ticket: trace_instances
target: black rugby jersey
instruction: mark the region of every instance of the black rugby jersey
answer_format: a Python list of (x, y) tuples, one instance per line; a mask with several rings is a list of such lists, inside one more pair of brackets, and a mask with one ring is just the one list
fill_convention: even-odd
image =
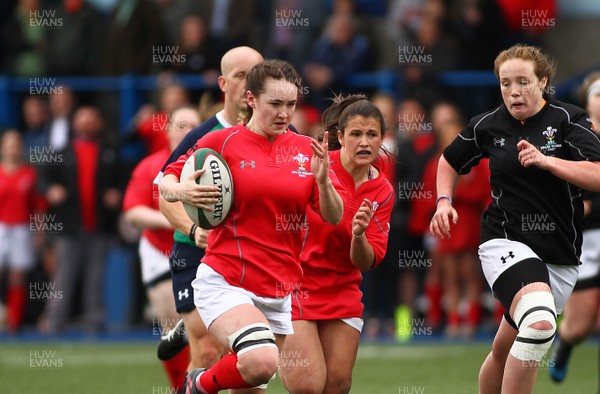
[(555, 176), (548, 171), (533, 167), (525, 168), (519, 163), (517, 144), (523, 138), (547, 155), (574, 161), (600, 161), (600, 141), (591, 128), (590, 119), (581, 108), (549, 98), (539, 112), (522, 123), (511, 115), (504, 104), (492, 111), (473, 117), (468, 125), (444, 152), (444, 157), (458, 173), (465, 174), (483, 158), (489, 158), (490, 178), (493, 201), (481, 217), (481, 243), (498, 237), (525, 243), (546, 263), (564, 265), (578, 265), (581, 251), (581, 224), (583, 209), (581, 189)]

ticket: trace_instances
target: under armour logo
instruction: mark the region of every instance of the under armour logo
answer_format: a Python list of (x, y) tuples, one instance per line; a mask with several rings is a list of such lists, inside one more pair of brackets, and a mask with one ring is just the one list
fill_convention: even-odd
[(494, 146), (499, 147), (501, 147), (505, 145), (505, 138), (494, 138)]
[(511, 259), (515, 257), (513, 253), (513, 251), (509, 251), (508, 254), (508, 256), (502, 256), (500, 259), (502, 260), (502, 264), (505, 264), (507, 259), (510, 258), (511, 258)]
[(184, 291), (179, 291), (178, 294), (178, 298), (180, 302), (185, 296), (185, 298), (189, 298), (189, 292), (187, 287)]
[(240, 163), (240, 168), (243, 169), (247, 166), (251, 166), (251, 168), (255, 168), (255, 162), (256, 161), (252, 160), (248, 163), (245, 162), (245, 160), (241, 160)]

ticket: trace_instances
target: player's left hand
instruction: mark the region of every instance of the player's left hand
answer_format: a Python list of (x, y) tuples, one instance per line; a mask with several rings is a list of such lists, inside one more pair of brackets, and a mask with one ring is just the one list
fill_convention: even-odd
[(329, 180), (329, 167), (328, 144), (328, 131), (324, 131), (323, 141), (320, 143), (313, 139), (311, 142), (311, 146), (313, 150), (313, 155), (311, 161), (311, 170), (316, 181), (318, 185), (322, 185), (326, 184)]
[(374, 213), (372, 209), (372, 202), (365, 198), (361, 204), (352, 221), (352, 232), (354, 236), (361, 237), (365, 232), (372, 218)]
[(517, 147), (519, 152), (518, 155), (518, 159), (521, 165), (525, 167), (535, 166), (541, 169), (545, 169), (548, 167), (548, 163), (549, 157), (540, 152), (536, 147), (525, 140), (518, 141)]
[(205, 249), (207, 248), (207, 241), (208, 235), (210, 230), (204, 229), (200, 227), (198, 227), (194, 235), (195, 241), (195, 243), (198, 248)]

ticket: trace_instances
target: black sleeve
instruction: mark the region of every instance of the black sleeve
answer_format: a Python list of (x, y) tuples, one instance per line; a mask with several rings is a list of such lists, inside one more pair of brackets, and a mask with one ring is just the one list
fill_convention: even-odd
[(583, 110), (576, 112), (569, 117), (569, 122), (565, 136), (565, 142), (569, 150), (572, 159), (578, 161), (600, 161), (600, 140), (597, 134), (593, 131), (591, 121), (589, 117)]
[(484, 157), (484, 153), (480, 146), (481, 140), (480, 136), (478, 136), (472, 124), (478, 124), (472, 120), (469, 124), (443, 152), (444, 157), (457, 173), (463, 175), (469, 173), (472, 167), (478, 165), (480, 160)]

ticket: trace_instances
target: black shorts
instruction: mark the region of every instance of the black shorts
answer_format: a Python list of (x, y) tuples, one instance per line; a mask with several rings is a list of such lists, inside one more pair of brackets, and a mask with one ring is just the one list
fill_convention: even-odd
[(179, 242), (174, 242), (171, 254), (169, 258), (169, 263), (171, 272), (174, 296), (175, 296), (176, 309), (178, 313), (182, 313), (191, 311), (195, 309), (192, 282), (196, 277), (197, 269), (204, 254), (204, 250)]

